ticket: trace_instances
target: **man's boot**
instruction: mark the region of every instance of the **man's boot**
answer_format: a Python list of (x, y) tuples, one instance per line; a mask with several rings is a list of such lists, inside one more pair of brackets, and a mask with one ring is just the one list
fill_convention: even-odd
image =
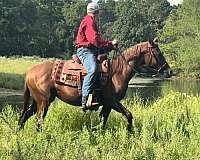
[(92, 94), (88, 94), (90, 95), (86, 97), (82, 97), (82, 106), (81, 107), (84, 112), (89, 109), (93, 109), (91, 108), (94, 107), (101, 105), (100, 104), (99, 102), (93, 102), (93, 95)]
[(99, 105), (99, 102), (97, 101), (93, 101), (93, 94), (89, 94), (89, 95), (87, 99), (87, 103), (86, 104), (87, 108), (93, 107)]

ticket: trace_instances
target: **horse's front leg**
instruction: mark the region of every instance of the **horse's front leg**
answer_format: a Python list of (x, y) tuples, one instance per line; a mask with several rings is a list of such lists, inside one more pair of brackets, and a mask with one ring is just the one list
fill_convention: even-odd
[(103, 117), (103, 129), (104, 129), (108, 119), (109, 115), (111, 111), (111, 107), (108, 105), (104, 104), (102, 109), (100, 113), (100, 119), (102, 120)]
[(126, 108), (117, 100), (113, 100), (114, 104), (113, 102), (112, 108), (116, 111), (123, 114), (127, 119), (128, 123), (128, 127), (127, 125), (129, 131), (131, 131), (132, 127), (132, 121), (133, 117), (131, 112)]

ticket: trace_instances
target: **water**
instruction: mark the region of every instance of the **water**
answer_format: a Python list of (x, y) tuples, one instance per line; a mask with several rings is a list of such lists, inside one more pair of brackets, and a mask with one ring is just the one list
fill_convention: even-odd
[(0, 111), (2, 111), (2, 108), (7, 105), (12, 105), (16, 110), (20, 110), (22, 106), (23, 102), (23, 91), (14, 90), (2, 88), (0, 88)]
[(168, 94), (172, 91), (186, 93), (192, 95), (199, 95), (200, 93), (200, 80), (176, 80), (170, 80), (152, 79), (148, 79), (150, 78), (142, 79), (138, 78), (136, 79), (132, 79), (130, 83), (129, 82), (129, 87), (127, 91), (127, 95), (125, 95), (129, 98), (133, 98), (132, 97), (137, 95), (138, 96), (145, 100), (152, 101), (158, 98), (158, 97), (162, 97)]
[[(198, 95), (200, 94), (200, 80), (169, 80), (151, 79), (147, 78), (145, 79), (135, 78), (137, 79), (132, 79), (128, 88), (126, 98), (132, 98), (137, 95), (138, 96), (142, 98), (143, 100), (152, 101), (156, 100), (159, 97), (161, 97), (167, 94), (171, 91), (176, 91), (189, 94)], [(7, 104), (11, 104), (14, 108), (18, 110), (22, 107), (23, 99), (23, 91), (19, 91), (6, 89), (0, 88), (0, 110), (1, 112), (3, 106)]]

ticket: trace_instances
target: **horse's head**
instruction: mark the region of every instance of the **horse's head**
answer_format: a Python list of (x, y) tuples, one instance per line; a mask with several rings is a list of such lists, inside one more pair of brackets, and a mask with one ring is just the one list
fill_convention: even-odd
[[(131, 59), (132, 61), (133, 62), (129, 61), (130, 62), (128, 63), (133, 65), (135, 70), (141, 70), (141, 68), (145, 69), (148, 72), (154, 75), (155, 76), (161, 76), (167, 78), (171, 77), (172, 75), (172, 71), (166, 60), (160, 50), (158, 44), (157, 39), (153, 39), (155, 40), (150, 40), (146, 42), (143, 42), (135, 46), (134, 45), (135, 54), (134, 52), (127, 54), (132, 57)], [(132, 58), (134, 57), (138, 57), (136, 58)]]

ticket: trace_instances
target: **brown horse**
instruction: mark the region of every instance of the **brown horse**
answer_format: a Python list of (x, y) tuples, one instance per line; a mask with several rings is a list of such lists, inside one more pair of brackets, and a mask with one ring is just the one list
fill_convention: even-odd
[[(118, 112), (123, 114), (127, 118), (128, 124), (128, 128), (131, 128), (132, 124), (132, 116), (131, 112), (122, 105), (120, 101), (125, 95), (128, 85), (129, 81), (137, 71), (138, 68), (143, 65), (147, 65), (157, 71), (157, 73), (164, 74), (166, 78), (171, 76), (171, 70), (168, 64), (162, 54), (157, 44), (152, 41), (146, 41), (138, 44), (126, 50), (121, 54), (112, 59), (110, 66), (111, 70), (110, 75), (110, 79), (107, 84), (107, 85), (101, 88), (103, 97), (102, 109), (100, 115), (103, 119), (103, 127), (105, 125), (112, 108), (113, 109)], [(29, 117), (36, 113), (37, 126), (40, 130), (41, 125), (51, 103), (57, 97), (66, 103), (71, 104), (77, 106), (81, 106), (81, 96), (78, 92), (78, 88), (65, 85), (57, 83), (51, 78), (53, 69), (54, 61), (50, 61), (37, 65), (27, 72), (25, 81), (24, 100), (24, 107), (21, 116), (19, 120), (19, 124), (20, 128), (23, 128), (26, 121)], [(30, 93), (32, 96), (33, 102), (29, 107), (29, 103)]]

